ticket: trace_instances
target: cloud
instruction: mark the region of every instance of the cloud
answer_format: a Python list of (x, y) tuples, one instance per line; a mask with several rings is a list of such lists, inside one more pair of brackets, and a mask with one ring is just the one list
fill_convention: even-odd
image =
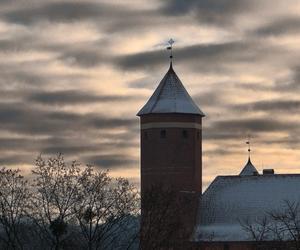
[(81, 67), (92, 67), (96, 66), (100, 64), (105, 64), (109, 59), (110, 58), (100, 53), (99, 49), (93, 48), (95, 49), (89, 49), (83, 45), (81, 48), (76, 47), (75, 45), (73, 49), (65, 49), (67, 50), (62, 52), (62, 53), (58, 58), (58, 59), (63, 61), (68, 64), (73, 65), (77, 65)]
[(7, 12), (4, 16), (8, 21), (17, 23), (22, 24), (31, 24), (37, 22), (43, 21), (56, 22), (65, 22), (78, 21), (84, 19), (91, 19), (101, 15), (110, 13), (113, 9), (106, 5), (94, 2), (83, 2), (78, 1), (70, 2), (66, 1), (56, 2), (51, 3), (46, 1), (39, 4), (35, 4), (30, 7), (25, 7), (14, 10)]
[(23, 164), (26, 162), (29, 162), (27, 163), (32, 164), (34, 161), (30, 154), (17, 154), (19, 155), (5, 156), (0, 157), (0, 166), (5, 166)]
[(230, 154), (234, 154), (241, 153), (240, 150), (235, 149), (231, 148), (218, 148), (214, 149), (208, 150), (203, 151), (203, 154), (206, 156), (225, 156)]
[(276, 91), (285, 93), (286, 92), (295, 93), (296, 90), (299, 90), (300, 86), (300, 69), (299, 65), (294, 65), (290, 68), (287, 69), (290, 71), (290, 74), (286, 77), (282, 79), (279, 79), (274, 82), (273, 90)]
[(30, 153), (37, 150), (42, 145), (42, 141), (32, 138), (31, 139), (29, 138), (24, 137), (18, 138), (3, 137), (1, 138), (0, 139), (0, 151), (8, 151), (21, 152), (19, 151)]
[[(0, 51), (16, 51), (33, 49), (32, 43), (33, 43), (34, 41), (33, 37), (30, 37), (22, 35), (18, 35), (17, 37), (5, 38), (1, 38), (0, 41)], [(36, 49), (35, 47), (34, 49)]]
[[(278, 48), (274, 48), (274, 46), (266, 46), (262, 44), (256, 44), (255, 42), (239, 41), (232, 42), (227, 42), (216, 44), (199, 44), (177, 48), (175, 52), (175, 61), (184, 64), (185, 66), (204, 73), (226, 71), (231, 70), (232, 64), (243, 63), (247, 63), (265, 58), (265, 55), (268, 55), (267, 60), (269, 57), (270, 53), (275, 51), (280, 52), (282, 51)], [(155, 51), (141, 52), (139, 53), (126, 55), (118, 57), (114, 60), (115, 64), (125, 70), (151, 70), (159, 68), (166, 64), (166, 55), (160, 51)]]
[(35, 102), (47, 105), (68, 105), (85, 104), (100, 103), (113, 102), (111, 103), (118, 102), (126, 102), (139, 99), (139, 97), (126, 95), (109, 95), (97, 94), (89, 93), (85, 91), (75, 90), (61, 90), (63, 91), (42, 92), (38, 92), (31, 95), (26, 99), (31, 102)]
[(1, 119), (0, 129), (17, 133), (23, 134), (38, 135), (36, 134), (45, 135), (54, 134), (75, 133), (90, 129), (111, 129), (134, 125), (138, 123), (135, 118), (129, 119), (113, 118), (105, 117), (102, 115), (94, 113), (86, 114), (79, 114), (74, 112), (42, 110), (22, 103), (1, 103), (0, 108), (0, 121)]
[(44, 154), (49, 154), (53, 155), (59, 153), (61, 153), (65, 155), (69, 155), (73, 157), (75, 157), (75, 155), (86, 153), (96, 152), (100, 150), (102, 148), (100, 147), (95, 147), (91, 145), (81, 145), (79, 142), (79, 145), (75, 146), (70, 145), (60, 146), (56, 145), (43, 147), (40, 152)]
[(203, 137), (204, 141), (227, 141), (240, 140), (245, 137), (250, 133), (251, 135), (255, 135), (255, 138), (265, 138), (262, 140), (267, 141), (266, 133), (270, 133), (277, 132), (283, 133), (291, 135), (299, 132), (299, 128), (300, 122), (294, 121), (293, 122), (289, 121), (288, 123), (278, 119), (269, 117), (263, 118), (241, 118), (229, 119), (229, 118), (222, 120), (216, 121), (212, 121), (209, 125), (205, 125), (203, 129)]
[(215, 127), (211, 127), (204, 126), (203, 131), (203, 138), (204, 142), (219, 141), (225, 141), (240, 140), (240, 139), (245, 137), (245, 134), (247, 134), (248, 130), (240, 131), (224, 130), (226, 129), (219, 130), (215, 130)]
[(195, 14), (199, 22), (203, 23), (216, 25), (221, 26), (226, 26), (234, 23), (236, 16), (251, 10), (254, 8), (256, 1), (238, 0), (204, 0), (200, 1), (194, 0), (189, 1), (171, 0), (167, 0), (162, 10), (163, 13), (169, 15), (180, 15)]
[(222, 91), (212, 90), (210, 91), (206, 91), (201, 93), (194, 96), (193, 95), (193, 99), (198, 106), (200, 107), (204, 106), (213, 107), (219, 106), (219, 107), (223, 106), (223, 108), (226, 104), (226, 102), (223, 98)]
[(11, 72), (4, 72), (0, 69), (1, 78), (0, 81), (0, 85), (3, 91), (4, 88), (9, 88), (12, 90), (18, 88), (20, 93), (23, 91), (23, 93), (26, 93), (28, 89), (37, 88), (43, 88), (48, 86), (48, 84), (54, 83), (58, 81), (70, 81), (74, 80), (73, 83), (87, 78), (85, 76), (77, 74), (71, 75), (53, 75), (55, 74), (48, 75), (41, 73), (34, 72), (28, 71), (28, 72), (13, 68)]
[(136, 166), (138, 165), (138, 161), (130, 157), (127, 156), (129, 155), (111, 154), (107, 154), (109, 155), (100, 155), (90, 156), (85, 158), (85, 161), (102, 169), (115, 168), (126, 168), (129, 166)]
[(134, 80), (128, 83), (128, 86), (131, 88), (142, 89), (146, 89), (153, 90), (158, 83), (156, 78), (152, 76), (147, 76), (149, 77), (138, 78), (140, 79)]
[(240, 105), (235, 106), (236, 109), (243, 110), (259, 112), (260, 111), (268, 111), (270, 115), (275, 112), (277, 113), (279, 112), (283, 112), (287, 113), (292, 111), (299, 110), (300, 106), (300, 100), (283, 100), (279, 99), (281, 100), (269, 100), (254, 102), (246, 104)]
[(262, 26), (258, 28), (253, 31), (253, 34), (260, 37), (271, 36), (279, 36), (291, 34), (289, 35), (295, 35), (300, 32), (300, 18), (295, 16), (287, 16), (289, 17), (285, 17), (274, 20), (265, 25)]
[[(84, 155), (93, 153), (96, 154), (108, 152), (117, 152), (121, 150), (125, 151), (129, 148), (138, 148), (138, 143), (134, 140), (134, 136), (130, 130), (131, 127), (137, 127), (138, 123), (136, 119), (126, 119), (111, 117), (105, 117), (101, 114), (92, 113), (84, 114), (80, 114), (72, 112), (38, 109), (27, 104), (25, 103), (0, 103), (0, 153), (2, 156), (0, 162), (5, 165), (24, 164), (31, 164), (35, 156), (41, 153), (46, 154), (55, 154), (59, 152), (81, 161), (84, 159)], [(115, 160), (110, 162), (108, 156), (100, 161), (94, 161), (90, 163), (100, 163), (104, 166), (113, 168), (120, 163)], [(121, 164), (129, 164), (130, 159), (133, 165), (135, 158), (131, 158), (128, 154), (129, 159)], [(122, 132), (114, 133), (113, 130), (117, 131), (122, 127)]]
[(232, 131), (241, 132), (239, 131), (245, 132), (249, 131), (254, 132), (266, 132), (281, 131), (285, 131), (297, 128), (299, 124), (291, 122), (287, 123), (277, 120), (269, 118), (266, 119), (262, 118), (255, 118), (251, 119), (238, 119), (228, 120), (230, 119), (225, 120), (217, 121), (212, 125), (214, 130), (217, 131), (222, 129), (224, 131)]
[[(214, 59), (225, 57), (226, 56), (231, 57), (235, 56), (230, 53), (232, 52), (236, 52), (235, 55), (239, 52), (246, 51), (247, 45), (242, 43), (236, 42), (231, 43), (213, 44), (204, 44), (182, 47), (184, 48), (176, 48), (176, 61), (192, 64), (196, 60), (200, 64), (206, 60), (206, 64)], [(161, 66), (166, 64), (166, 55), (160, 51), (152, 51), (126, 55), (115, 59), (116, 64), (122, 68), (127, 70), (146, 69), (157, 68), (161, 68)]]
[(103, 31), (110, 33), (110, 34), (115, 33), (132, 32), (134, 30), (143, 30), (147, 26), (152, 26), (160, 23), (157, 9), (152, 9), (148, 10), (143, 8), (137, 9), (128, 4), (126, 5), (120, 5), (113, 3), (107, 3), (99, 1), (68, 1), (66, 0), (58, 2), (53, 2), (47, 0), (38, 3), (34, 1), (30, 7), (27, 6), (17, 5), (15, 9), (4, 12), (2, 16), (8, 22), (28, 26), (44, 23), (46, 22), (51, 23), (57, 23), (88, 22), (92, 23)]
[(119, 127), (127, 127), (135, 125), (137, 125), (137, 120), (135, 119), (130, 119), (112, 118), (109, 119), (102, 117), (101, 118), (97, 118), (91, 119), (91, 124), (93, 124), (96, 128), (101, 129)]

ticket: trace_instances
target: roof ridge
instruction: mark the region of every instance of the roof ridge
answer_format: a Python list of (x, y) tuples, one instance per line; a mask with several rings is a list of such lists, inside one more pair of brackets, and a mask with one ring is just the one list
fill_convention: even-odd
[(268, 177), (288, 177), (288, 176), (292, 177), (292, 176), (296, 177), (300, 177), (300, 173), (295, 174), (295, 173), (291, 174), (268, 174), (262, 175), (264, 174), (256, 175), (219, 175), (215, 178), (241, 178), (239, 179), (244, 178), (252, 178), (257, 177), (255, 178)]

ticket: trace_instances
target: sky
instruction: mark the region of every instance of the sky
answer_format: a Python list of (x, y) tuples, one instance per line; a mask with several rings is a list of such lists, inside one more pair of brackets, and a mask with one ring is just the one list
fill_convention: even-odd
[(37, 155), (52, 156), (60, 152), (69, 160), (77, 160), (85, 164), (92, 164), (98, 169), (110, 169), (111, 175), (126, 177), (138, 183), (139, 179), (139, 118), (135, 115), (148, 99), (168, 69), (168, 53), (165, 43), (173, 37), (174, 68), (187, 90), (206, 115), (203, 122), (203, 184), (205, 188), (217, 175), (234, 175), (240, 172), (247, 160), (246, 136), (250, 135), (252, 147), (252, 161), (259, 171), (265, 168), (274, 168), (277, 173), (300, 173), (300, 87), (299, 83), (300, 77), (300, 2), (296, 0), (275, 1), (271, 0), (191, 0), (187, 1), (173, 0), (86, 0), (0, 0), (0, 166), (19, 168), (29, 175)]

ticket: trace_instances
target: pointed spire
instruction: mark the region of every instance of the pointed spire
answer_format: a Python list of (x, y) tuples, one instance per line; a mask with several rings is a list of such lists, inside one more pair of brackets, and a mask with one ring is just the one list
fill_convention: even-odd
[(173, 71), (173, 67), (172, 62), (171, 60), (170, 63), (169, 71)]
[(259, 174), (257, 170), (253, 164), (252, 165), (251, 158), (251, 151), (250, 136), (248, 136), (248, 141), (247, 139), (246, 143), (248, 146), (248, 160), (246, 164), (242, 170), (239, 175), (242, 176), (246, 176), (257, 175)]
[(251, 148), (250, 135), (248, 135), (248, 141), (247, 139), (246, 143), (248, 146), (248, 156), (250, 160), (251, 157)]
[(252, 163), (250, 158), (248, 158), (248, 162), (247, 163), (242, 170), (239, 175), (242, 176), (250, 176), (257, 175), (259, 174), (257, 170), (253, 164)]
[(159, 113), (174, 113), (195, 114), (204, 117), (204, 114), (194, 102), (186, 90), (173, 68), (172, 61), (173, 60), (172, 47), (174, 40), (170, 39), (168, 42), (167, 50), (170, 50), (170, 64), (169, 69), (148, 101), (141, 110), (136, 114), (139, 116), (148, 114)]
[(204, 114), (194, 102), (184, 87), (182, 83), (177, 75), (174, 70), (173, 71), (172, 62), (169, 69), (148, 101), (141, 110), (136, 114), (139, 116), (148, 114), (159, 113), (176, 113), (195, 114), (204, 117)]

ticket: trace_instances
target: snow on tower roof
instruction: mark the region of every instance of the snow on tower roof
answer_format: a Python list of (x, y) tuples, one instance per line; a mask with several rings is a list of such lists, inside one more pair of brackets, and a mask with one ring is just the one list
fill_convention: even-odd
[(258, 175), (258, 172), (254, 165), (252, 163), (250, 158), (249, 156), (247, 164), (244, 167), (240, 173), (240, 176)]
[(242, 228), (240, 222), (247, 220), (251, 223), (261, 219), (270, 212), (279, 211), (283, 210), (286, 201), (295, 202), (300, 202), (300, 174), (275, 174), (273, 175), (239, 176), (219, 176), (215, 179), (204, 193), (200, 202), (199, 210), (200, 222), (196, 227), (194, 236), (196, 241), (249, 241), (253, 240), (249, 234)]
[(153, 94), (143, 108), (138, 112), (138, 116), (155, 113), (179, 113), (194, 114), (198, 115), (205, 116), (204, 114), (194, 102), (184, 87), (182, 83), (174, 71), (171, 63), (168, 71), (157, 87)]

